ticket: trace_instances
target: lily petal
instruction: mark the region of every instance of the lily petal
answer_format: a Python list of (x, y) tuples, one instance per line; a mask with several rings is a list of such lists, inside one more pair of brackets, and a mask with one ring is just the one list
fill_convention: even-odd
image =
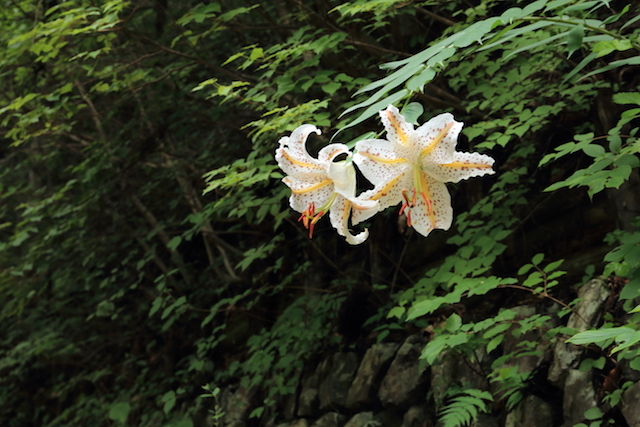
[(299, 176), (305, 174), (323, 173), (326, 167), (322, 162), (310, 156), (306, 148), (306, 140), (311, 133), (320, 134), (320, 130), (316, 126), (307, 124), (296, 128), (289, 137), (282, 137), (279, 141), (280, 146), (276, 151), (276, 160), (281, 169), (288, 175), (293, 176)]
[(416, 144), (422, 158), (431, 163), (441, 164), (452, 162), (458, 137), (464, 123), (455, 121), (453, 117), (450, 113), (443, 113), (431, 119), (416, 130)]
[(334, 192), (334, 186), (332, 181), (325, 175), (311, 176), (301, 179), (290, 176), (284, 178), (283, 181), (292, 191), (289, 201), (291, 208), (297, 212), (304, 212), (312, 202), (317, 207), (323, 206), (331, 197)]
[(458, 182), (463, 179), (467, 179), (472, 177), (486, 175), (495, 173), (492, 168), (494, 163), (494, 159), (488, 156), (477, 153), (470, 153), (456, 152), (449, 163), (441, 164), (433, 163), (423, 160), (422, 169), (428, 174), (439, 181), (446, 182)]
[[(410, 177), (413, 166), (405, 154), (402, 146), (385, 140), (363, 140), (356, 144), (357, 151), (352, 158), (364, 176), (376, 187), (361, 194), (360, 198), (365, 199), (378, 200), (380, 204), (379, 210), (398, 204), (402, 199), (402, 190), (410, 187), (411, 177)], [(365, 219), (353, 218), (356, 223)]]
[(385, 127), (389, 141), (405, 146), (409, 145), (410, 141), (410, 138), (414, 132), (414, 126), (406, 121), (395, 106), (390, 105), (384, 110), (379, 112), (382, 122)]
[(346, 154), (350, 153), (350, 149), (347, 145), (340, 143), (334, 143), (326, 146), (321, 149), (318, 154), (318, 159), (320, 163), (326, 164), (334, 160), (338, 155), (342, 154)]
[(330, 210), (330, 221), (332, 225), (340, 235), (345, 237), (347, 242), (352, 245), (357, 245), (363, 243), (368, 237), (368, 230), (366, 229), (356, 235), (351, 234), (348, 228), (348, 222), (352, 206), (352, 203), (347, 199), (341, 196), (337, 196)]
[(439, 229), (448, 230), (452, 224), (453, 216), (453, 210), (451, 206), (451, 200), (449, 192), (445, 184), (427, 176), (423, 176), (426, 182), (425, 196), (427, 197), (428, 203), (420, 194), (416, 198), (416, 205), (410, 209), (411, 221), (411, 225), (417, 232), (426, 237), (433, 229)]
[(357, 224), (371, 217), (377, 213), (379, 204), (378, 200), (368, 200), (361, 197), (355, 197), (356, 185), (356, 173), (352, 162), (335, 162), (330, 164), (328, 172), (328, 176), (332, 179), (335, 185), (335, 192), (339, 194), (350, 202), (353, 215), (353, 225)]

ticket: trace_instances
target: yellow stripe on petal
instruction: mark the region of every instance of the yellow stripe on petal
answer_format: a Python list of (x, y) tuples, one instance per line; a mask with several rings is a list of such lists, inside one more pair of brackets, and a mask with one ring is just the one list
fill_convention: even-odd
[(443, 139), (452, 127), (454, 126), (455, 122), (451, 121), (437, 134), (430, 144), (421, 151), (420, 156), (424, 156), (432, 152), (435, 148)]
[(434, 228), (436, 227), (436, 220), (432, 204), (432, 196), (429, 190), (429, 187), (426, 181), (424, 173), (420, 173), (420, 179), (422, 190), (421, 194), (423, 196), (430, 222), (431, 222), (431, 227)]
[(327, 179), (318, 183), (302, 189), (292, 189), (293, 194), (302, 194), (310, 192), (316, 190), (332, 183), (332, 180)]
[(378, 200), (383, 197), (384, 197), (388, 194), (391, 189), (403, 175), (398, 175), (398, 176), (391, 180), (381, 189), (374, 195), (369, 199), (371, 200)]
[(363, 151), (360, 151), (357, 153), (372, 160), (377, 162), (389, 164), (402, 163), (407, 162), (407, 159), (403, 158), (393, 159), (392, 160), (383, 158), (383, 157), (376, 156)]
[(444, 166), (453, 168), (457, 169), (478, 168), (492, 168), (492, 164), (478, 163), (468, 163), (456, 161), (449, 163), (441, 165)]
[(406, 144), (408, 140), (408, 135), (405, 133), (393, 112), (386, 110), (385, 110), (391, 126), (393, 127), (401, 143), (406, 146)]
[(282, 155), (288, 160), (292, 163), (301, 166), (319, 169), (324, 169), (323, 167), (318, 165), (302, 162), (291, 157), (285, 150), (281, 150)]

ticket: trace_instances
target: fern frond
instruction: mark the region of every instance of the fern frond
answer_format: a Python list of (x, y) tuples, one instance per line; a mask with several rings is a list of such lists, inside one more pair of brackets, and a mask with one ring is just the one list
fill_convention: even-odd
[(450, 401), (441, 411), (440, 421), (444, 427), (460, 427), (467, 426), (477, 419), (478, 412), (488, 412), (486, 401), (492, 401), (493, 397), (488, 392), (476, 389), (465, 389), (455, 396)]

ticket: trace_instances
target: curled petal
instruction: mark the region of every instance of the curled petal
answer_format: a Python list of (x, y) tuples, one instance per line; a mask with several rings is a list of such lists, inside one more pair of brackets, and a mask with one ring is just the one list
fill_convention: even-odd
[(312, 174), (323, 173), (326, 168), (326, 164), (310, 156), (306, 148), (306, 141), (309, 135), (313, 132), (319, 135), (320, 131), (313, 125), (305, 124), (295, 129), (289, 137), (284, 137), (279, 140), (280, 147), (276, 151), (276, 160), (281, 169), (288, 175), (295, 176), (299, 176), (305, 174)]
[(292, 209), (298, 212), (303, 212), (312, 202), (317, 207), (324, 206), (334, 193), (334, 186), (332, 181), (322, 174), (318, 176), (313, 176), (300, 179), (289, 176), (284, 178), (283, 182), (293, 191), (289, 200)]
[(338, 155), (342, 154), (346, 154), (350, 153), (349, 147), (347, 145), (340, 143), (334, 143), (326, 146), (321, 149), (318, 154), (318, 159), (321, 163), (326, 164), (333, 161)]
[[(337, 162), (330, 165), (328, 174), (329, 178), (333, 180), (335, 187), (335, 192), (342, 196), (351, 203), (351, 208), (353, 212), (354, 218), (353, 224), (356, 224), (369, 218), (379, 211), (378, 206), (379, 204), (377, 200), (367, 200), (360, 197), (355, 197), (356, 185), (356, 175), (353, 163), (347, 162)], [(355, 218), (356, 214), (359, 220), (356, 223)]]
[(389, 141), (405, 146), (409, 144), (409, 140), (414, 131), (413, 125), (407, 122), (396, 107), (390, 104), (385, 110), (380, 111), (380, 116), (386, 130)]
[(342, 196), (338, 196), (332, 205), (330, 212), (330, 221), (332, 225), (340, 235), (345, 237), (347, 242), (352, 245), (357, 245), (362, 243), (367, 239), (369, 234), (367, 229), (355, 235), (351, 234), (348, 228), (348, 222), (352, 207), (352, 202)]
[(422, 167), (423, 170), (432, 177), (441, 182), (458, 182), (463, 179), (495, 173), (492, 168), (494, 163), (494, 159), (488, 156), (477, 153), (468, 153), (456, 152), (453, 157), (451, 162), (443, 164), (437, 164), (424, 161)]
[(371, 218), (377, 213), (381, 211), (379, 201), (377, 200), (367, 200), (361, 197), (362, 195), (357, 198), (349, 200), (352, 202), (352, 215), (351, 220), (353, 225), (356, 225)]

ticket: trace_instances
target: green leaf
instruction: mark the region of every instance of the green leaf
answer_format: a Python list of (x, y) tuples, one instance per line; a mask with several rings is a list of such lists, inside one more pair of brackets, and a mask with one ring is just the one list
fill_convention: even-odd
[(557, 261), (550, 263), (542, 270), (546, 273), (549, 273), (557, 269), (564, 261), (565, 260), (557, 260)]
[(462, 320), (460, 316), (458, 314), (454, 313), (447, 319), (445, 329), (450, 332), (455, 332), (459, 330), (462, 324)]
[(165, 415), (168, 414), (175, 405), (176, 401), (176, 396), (175, 391), (172, 390), (164, 394), (161, 400), (164, 403), (163, 408)]
[(614, 39), (610, 40), (597, 42), (592, 49), (595, 54), (597, 58), (607, 55), (615, 51), (624, 51), (632, 48), (632, 44), (630, 40), (626, 39), (618, 40), (620, 39)]
[(424, 108), (421, 103), (413, 102), (408, 104), (402, 109), (401, 113), (410, 124), (418, 125), (418, 118), (424, 113)]
[(611, 62), (607, 65), (590, 72), (586, 75), (582, 76), (580, 80), (583, 80), (598, 74), (615, 69), (620, 67), (627, 66), (631, 66), (640, 65), (640, 56), (635, 56), (628, 58)]
[(593, 420), (597, 419), (602, 418), (603, 414), (599, 407), (593, 407), (584, 412), (584, 416), (589, 420)]
[(598, 343), (633, 333), (633, 329), (626, 327), (615, 327), (615, 328), (592, 330), (579, 333), (568, 339), (566, 342), (578, 345), (583, 345), (587, 344)]
[(629, 364), (630, 367), (635, 370), (640, 371), (640, 357), (635, 357)]
[(618, 104), (633, 104), (640, 105), (640, 93), (636, 92), (621, 92), (613, 95), (613, 101)]
[(127, 402), (119, 402), (112, 405), (109, 411), (108, 415), (109, 419), (122, 424), (126, 423), (128, 416), (131, 410), (131, 405)]
[(321, 86), (321, 89), (325, 92), (330, 95), (333, 95), (342, 85), (341, 83), (335, 82), (331, 82)]
[(568, 32), (567, 36), (568, 58), (570, 58), (572, 54), (582, 46), (584, 34), (584, 28), (582, 24), (577, 24), (573, 29)]
[(505, 335), (503, 334), (499, 334), (492, 338), (490, 342), (488, 343), (486, 348), (486, 352), (489, 353), (499, 346), (503, 341), (505, 337)]
[(174, 236), (167, 244), (167, 248), (172, 251), (176, 251), (177, 248), (180, 244), (182, 240), (181, 236)]
[(544, 257), (544, 255), (543, 253), (539, 253), (535, 255), (534, 256), (532, 259), (532, 263), (535, 265), (539, 265), (542, 261)]
[(594, 144), (590, 144), (582, 148), (583, 152), (589, 156), (592, 157), (596, 158), (601, 156), (605, 154), (605, 150), (602, 146)]
[(526, 264), (521, 267), (520, 268), (517, 273), (518, 276), (526, 274), (529, 270), (530, 271), (533, 266), (532, 264)]
[(396, 306), (391, 309), (387, 315), (387, 318), (390, 318), (395, 317), (399, 319), (400, 318), (404, 315), (405, 311), (406, 311), (404, 307), (400, 306)]
[(406, 88), (411, 91), (416, 92), (422, 92), (425, 84), (430, 83), (436, 75), (436, 70), (431, 67), (427, 67), (419, 74), (415, 75), (408, 80), (406, 84)]
[(487, 339), (493, 337), (506, 331), (511, 327), (511, 323), (502, 323), (496, 325), (488, 330), (483, 334), (483, 338)]
[(358, 117), (344, 126), (337, 132), (332, 136), (334, 137), (341, 131), (359, 124), (375, 115), (375, 114), (402, 99), (408, 95), (410, 91), (403, 89), (381, 100), (370, 106)]

